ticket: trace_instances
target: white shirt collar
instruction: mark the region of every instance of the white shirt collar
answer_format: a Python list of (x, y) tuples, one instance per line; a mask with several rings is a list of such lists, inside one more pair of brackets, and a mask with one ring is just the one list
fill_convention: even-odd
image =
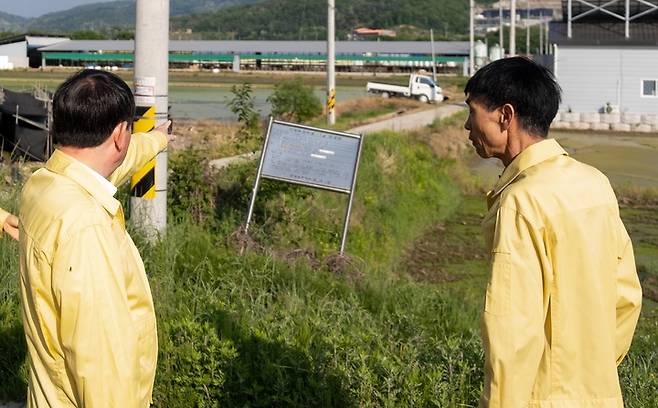
[(90, 172), (101, 184), (106, 191), (112, 196), (114, 196), (115, 195), (117, 191), (117, 187), (115, 186), (104, 177), (90, 167), (85, 164), (81, 162), (80, 163), (84, 168)]

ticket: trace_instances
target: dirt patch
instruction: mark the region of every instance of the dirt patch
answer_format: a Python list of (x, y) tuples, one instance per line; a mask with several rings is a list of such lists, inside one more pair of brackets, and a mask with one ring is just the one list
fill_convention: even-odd
[(459, 211), (444, 223), (432, 227), (411, 246), (405, 252), (401, 270), (416, 281), (438, 283), (455, 281), (467, 277), (467, 272), (451, 272), (452, 266), (459, 265), (472, 261), (482, 261), (486, 259), (486, 253), (480, 233), (480, 224), (482, 219), (481, 215), (468, 214), (463, 211)]
[(334, 253), (322, 258), (316, 252), (313, 248), (309, 248), (287, 249), (268, 247), (259, 242), (258, 238), (244, 232), (244, 225), (227, 237), (227, 243), (233, 247), (241, 256), (249, 252), (262, 253), (266, 253), (289, 264), (295, 264), (298, 262), (304, 262), (311, 268), (315, 270), (326, 270), (338, 277), (343, 279), (349, 283), (358, 283), (363, 279), (366, 266), (365, 262), (360, 258), (344, 254)]
[(655, 302), (658, 302), (658, 278), (655, 276), (649, 276), (643, 279), (642, 278), (642, 272), (641, 268), (638, 268), (638, 272), (640, 273), (641, 277), (641, 282), (643, 294), (644, 298), (650, 299)]
[(361, 281), (364, 276), (363, 270), (365, 270), (365, 262), (360, 258), (338, 253), (334, 253), (324, 258), (323, 263), (331, 273), (342, 278), (351, 283), (355, 283)]

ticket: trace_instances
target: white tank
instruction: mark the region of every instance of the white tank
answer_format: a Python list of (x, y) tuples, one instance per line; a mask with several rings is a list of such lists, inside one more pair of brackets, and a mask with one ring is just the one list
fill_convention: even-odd
[(503, 58), (503, 53), (501, 48), (499, 44), (495, 44), (495, 45), (489, 48), (489, 60), (491, 61), (495, 61), (499, 59)]
[(487, 47), (485, 43), (480, 40), (475, 42), (474, 47), (475, 65), (479, 67), (485, 65), (487, 61)]

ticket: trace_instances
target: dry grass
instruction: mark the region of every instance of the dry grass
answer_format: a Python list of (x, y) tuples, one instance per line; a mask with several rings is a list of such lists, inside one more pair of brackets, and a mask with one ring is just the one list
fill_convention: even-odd
[(385, 149), (378, 149), (376, 155), (377, 161), (382, 169), (383, 174), (387, 175), (391, 175), (396, 172), (397, 166), (396, 154)]
[(454, 165), (449, 168), (448, 172), (453, 179), (460, 187), (463, 192), (467, 194), (481, 194), (487, 191), (487, 187), (473, 172), (468, 166), (468, 162), (476, 159), (477, 157), (471, 143), (468, 139), (468, 134), (463, 128), (464, 112), (442, 121), (437, 122), (425, 130), (415, 133), (415, 137), (424, 142), (429, 146), (436, 156), (448, 158), (454, 160)]
[(620, 185), (614, 187), (616, 195), (617, 194), (620, 205), (630, 207), (645, 207), (658, 208), (658, 188), (654, 187), (645, 187), (633, 185)]
[(348, 112), (373, 110), (377, 108), (387, 107), (394, 103), (397, 112), (404, 112), (414, 109), (426, 107), (429, 106), (413, 99), (403, 98), (392, 98), (388, 99), (375, 96), (368, 96), (338, 103), (336, 106), (336, 112), (338, 116)]
[(174, 131), (176, 138), (170, 145), (170, 149), (173, 151), (190, 148), (206, 151), (218, 157), (223, 157), (232, 155), (237, 153), (236, 147), (237, 136), (241, 126), (236, 122), (222, 122), (210, 120), (177, 120), (175, 124)]

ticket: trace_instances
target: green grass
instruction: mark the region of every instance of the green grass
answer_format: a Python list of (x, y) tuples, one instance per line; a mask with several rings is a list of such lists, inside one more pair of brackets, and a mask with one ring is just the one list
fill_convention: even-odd
[[(345, 112), (338, 116), (335, 124), (329, 128), (339, 130), (346, 130), (362, 124), (373, 118), (396, 112), (401, 108), (395, 102), (390, 102), (380, 106), (376, 106), (365, 109), (356, 109)], [(316, 119), (309, 124), (312, 126), (327, 128), (325, 116)]]
[[(175, 178), (176, 196), (170, 203), (171, 214), (167, 237), (152, 246), (133, 233), (149, 274), (158, 319), (160, 351), (154, 398), (156, 407), (278, 406), (393, 407), (406, 406), (475, 407), (481, 390), (483, 354), (479, 338), (479, 318), (486, 281), (486, 267), (478, 224), (485, 210), (482, 197), (464, 196), (449, 175), (455, 162), (438, 158), (415, 136), (387, 132), (366, 137), (346, 251), (355, 266), (340, 269), (326, 259), (338, 250), (346, 196), (272, 182), (262, 184), (251, 234), (257, 245), (240, 256), (233, 234), (243, 222), (255, 171), (254, 163), (234, 167), (216, 176), (216, 185), (206, 179), (197, 157), (184, 152), (170, 160), (172, 172), (186, 176)], [(16, 244), (2, 238), (0, 252), (0, 400), (24, 400), (26, 385), (25, 349), (18, 302)], [(656, 348), (658, 321), (655, 305), (647, 299), (631, 352), (619, 369), (628, 408), (657, 406)], [(651, 210), (635, 209), (622, 212), (632, 237), (638, 241), (638, 263), (649, 265), (657, 259), (656, 230), (647, 221)], [(15, 205), (15, 193), (0, 195), (0, 205)]]

